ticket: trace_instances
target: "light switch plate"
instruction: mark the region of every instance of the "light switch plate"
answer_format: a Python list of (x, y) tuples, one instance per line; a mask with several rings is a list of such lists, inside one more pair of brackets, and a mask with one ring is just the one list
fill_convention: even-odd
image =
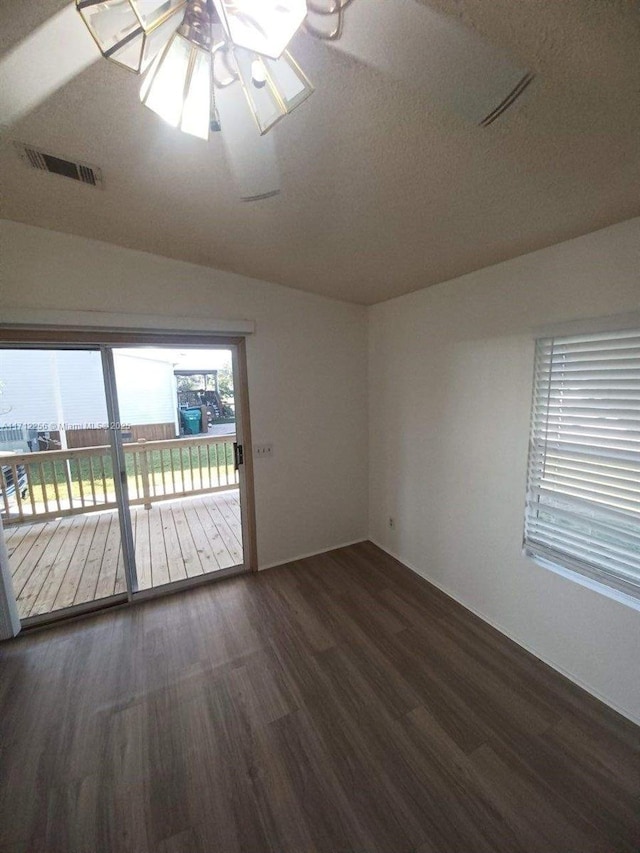
[(273, 444), (258, 444), (254, 446), (254, 456), (257, 458), (265, 458), (273, 456)]

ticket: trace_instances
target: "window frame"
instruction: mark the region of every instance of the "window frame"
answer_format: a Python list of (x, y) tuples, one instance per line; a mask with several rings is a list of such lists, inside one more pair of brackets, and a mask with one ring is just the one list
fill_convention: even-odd
[[(532, 391), (531, 398), (524, 518), (522, 541), (523, 554), (541, 566), (640, 610), (640, 557), (638, 561), (638, 575), (630, 580), (602, 563), (606, 561), (606, 554), (598, 565), (597, 559), (591, 562), (576, 555), (575, 551), (586, 550), (575, 545), (571, 554), (572, 543), (565, 540), (566, 553), (559, 547), (553, 547), (531, 536), (529, 529), (534, 508), (531, 494), (537, 489), (542, 491), (548, 456), (546, 435), (542, 449), (539, 433), (540, 423), (547, 429), (553, 408), (548, 395), (545, 403), (542, 390), (544, 383), (540, 383), (541, 364), (545, 358), (540, 352), (545, 348), (550, 349), (545, 379), (549, 386), (563, 373), (563, 368), (554, 369), (554, 346), (571, 346), (572, 338), (581, 339), (587, 344), (609, 339), (615, 341), (618, 335), (622, 338), (629, 335), (640, 338), (640, 328), (634, 323), (632, 327), (607, 329), (600, 332), (590, 329), (581, 334), (576, 330), (541, 335), (535, 339)], [(570, 525), (571, 518), (565, 528), (559, 523), (557, 517), (546, 523), (553, 527), (554, 538), (561, 540)], [(582, 530), (575, 538), (589, 542), (589, 535)], [(599, 519), (594, 524), (606, 531), (606, 523)], [(640, 354), (631, 357), (637, 363), (640, 372)], [(562, 501), (562, 485), (560, 485), (556, 500)], [(550, 503), (549, 515), (560, 508)], [(597, 466), (603, 464), (597, 460), (592, 464), (598, 477)], [(594, 500), (595, 510), (603, 505)], [(544, 407), (544, 413), (541, 417), (537, 410)], [(606, 551), (607, 543), (605, 539), (605, 547), (600, 546), (600, 551)], [(582, 520), (583, 528), (586, 524), (586, 513)], [(631, 431), (635, 438), (635, 422)], [(569, 503), (574, 501), (575, 496), (570, 496)], [(622, 540), (614, 541), (614, 548)], [(614, 536), (619, 537), (619, 532), (614, 530)], [(556, 427), (557, 432), (561, 432), (561, 427)], [(599, 446), (591, 443), (590, 448)], [(538, 486), (534, 485), (538, 476)], [(599, 397), (594, 393), (593, 400)], [(612, 346), (607, 353), (616, 348)], [(567, 536), (572, 537), (572, 530)]]

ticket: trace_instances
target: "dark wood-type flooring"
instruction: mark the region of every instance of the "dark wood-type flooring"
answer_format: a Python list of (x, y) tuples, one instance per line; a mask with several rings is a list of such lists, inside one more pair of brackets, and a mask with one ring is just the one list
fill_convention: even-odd
[(607, 853), (640, 849), (638, 728), (611, 711), (370, 544), (363, 543), (252, 576), (244, 576), (38, 632), (0, 646), (0, 850), (75, 853), (348, 853), (520, 853)]

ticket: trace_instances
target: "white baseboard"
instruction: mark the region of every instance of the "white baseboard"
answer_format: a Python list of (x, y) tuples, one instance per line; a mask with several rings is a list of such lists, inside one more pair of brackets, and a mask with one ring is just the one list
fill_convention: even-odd
[(528, 652), (618, 713), (637, 725), (640, 725), (640, 717), (629, 710), (619, 706), (608, 698), (554, 661), (540, 655), (535, 649), (507, 630), (502, 626), (462, 600), (449, 589), (431, 578), (374, 539), (370, 538), (371, 542), (387, 554), (395, 559), (414, 573), (431, 584), (505, 636), (523, 648)]
[(264, 565), (259, 565), (259, 571), (265, 570), (290, 563), (296, 561), (326, 553), (337, 549), (346, 547), (368, 541), (367, 537), (334, 545), (311, 552), (298, 555), (282, 560)]

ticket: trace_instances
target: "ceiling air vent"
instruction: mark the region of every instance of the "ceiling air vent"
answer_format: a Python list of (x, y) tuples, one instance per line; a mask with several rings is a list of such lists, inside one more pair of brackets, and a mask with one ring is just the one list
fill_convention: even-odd
[(16, 141), (15, 146), (22, 160), (32, 168), (58, 175), (92, 186), (102, 188), (103, 184), (102, 173), (100, 169), (94, 166), (61, 158)]

